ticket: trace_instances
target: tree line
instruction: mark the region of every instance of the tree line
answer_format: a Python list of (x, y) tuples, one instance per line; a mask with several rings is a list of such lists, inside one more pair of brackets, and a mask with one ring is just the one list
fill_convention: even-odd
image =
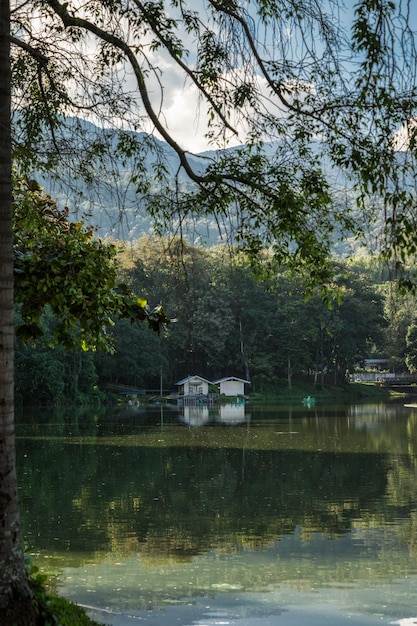
[(207, 248), (191, 245), (181, 238), (171, 239), (147, 235), (129, 244), (119, 243), (119, 280), (133, 291), (148, 299), (162, 303), (165, 310), (177, 320), (166, 334), (153, 333), (146, 325), (133, 324), (127, 319), (115, 319), (108, 338), (113, 351), (102, 350), (74, 353), (61, 346), (49, 347), (50, 335), (58, 322), (49, 311), (42, 317), (44, 336), (34, 344), (16, 338), (16, 396), (19, 402), (58, 403), (91, 402), (92, 398), (100, 399), (99, 389), (118, 384), (159, 391), (162, 377), (164, 389), (175, 389), (175, 383), (189, 374), (199, 374), (211, 380), (233, 374), (251, 381), (251, 391), (267, 392), (276, 389), (278, 379), (285, 379), (290, 387), (296, 379), (308, 380), (321, 387), (328, 383), (343, 384), (351, 372), (368, 357), (387, 358), (389, 366), (397, 372), (412, 370), (413, 345), (410, 339), (415, 320), (412, 296), (400, 294), (384, 268), (365, 256), (333, 260), (333, 281), (327, 287), (328, 298), (324, 301), (320, 290), (307, 297), (303, 288), (284, 268), (267, 282), (257, 280), (244, 254), (230, 256), (230, 249), (223, 244)]

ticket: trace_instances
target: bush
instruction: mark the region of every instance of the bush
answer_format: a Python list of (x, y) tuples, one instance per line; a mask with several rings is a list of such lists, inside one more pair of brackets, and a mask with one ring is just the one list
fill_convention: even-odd
[(40, 572), (37, 566), (36, 567), (28, 556), (26, 562), (29, 577), (29, 581), (38, 609), (39, 618), (37, 622), (38, 626), (105, 626), (90, 619), (83, 608), (61, 597), (53, 596), (48, 595), (45, 586), (47, 575)]

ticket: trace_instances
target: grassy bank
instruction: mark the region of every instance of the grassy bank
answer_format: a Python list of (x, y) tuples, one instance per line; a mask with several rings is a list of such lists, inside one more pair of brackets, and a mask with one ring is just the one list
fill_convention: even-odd
[(264, 393), (258, 392), (249, 393), (251, 403), (261, 404), (294, 403), (298, 404), (302, 402), (303, 398), (310, 396), (314, 398), (319, 402), (350, 401), (360, 400), (368, 398), (373, 398), (383, 400), (392, 396), (389, 390), (373, 383), (350, 383), (343, 385), (327, 385), (323, 388), (316, 387), (311, 383), (295, 382), (290, 389), (286, 380), (279, 381), (274, 389)]
[(104, 625), (89, 618), (85, 610), (78, 605), (62, 597), (57, 596), (50, 593), (47, 586), (48, 574), (41, 573), (38, 568), (33, 562), (31, 557), (27, 556), (25, 559), (29, 578), (29, 584), (31, 588), (37, 608), (38, 617), (37, 622), (37, 626), (104, 626)]
[(61, 597), (53, 596), (48, 598), (48, 612), (39, 626), (51, 626), (54, 624), (61, 626), (104, 626), (104, 625), (89, 618), (84, 609), (81, 607)]

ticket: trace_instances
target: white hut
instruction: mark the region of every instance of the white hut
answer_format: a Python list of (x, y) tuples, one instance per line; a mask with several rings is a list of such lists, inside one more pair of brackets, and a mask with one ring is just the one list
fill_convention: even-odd
[(179, 389), (178, 390), (179, 394), (184, 396), (195, 395), (207, 395), (209, 389), (210, 381), (204, 378), (199, 376), (193, 375), (185, 378), (176, 383)]
[(240, 396), (244, 395), (245, 388), (245, 384), (250, 384), (250, 381), (236, 377), (230, 376), (232, 377), (225, 377), (213, 382), (213, 384), (217, 385), (219, 389), (219, 394), (226, 396)]

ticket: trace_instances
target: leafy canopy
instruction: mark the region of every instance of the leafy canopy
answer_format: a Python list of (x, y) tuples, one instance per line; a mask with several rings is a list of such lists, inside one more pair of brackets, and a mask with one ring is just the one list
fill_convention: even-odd
[[(254, 265), (273, 273), (283, 263), (311, 283), (324, 284), (329, 276), (328, 255), (334, 237), (367, 236), (382, 215), (382, 225), (377, 234), (377, 250), (392, 261), (405, 284), (414, 285), (415, 277), (408, 269), (415, 256), (415, 194), (416, 36), (414, 25), (417, 9), (413, 1), (359, 0), (350, 11), (341, 0), (254, 0), (250, 3), (239, 0), (156, 0), (86, 0), (31, 0), (13, 5), (14, 138), (16, 159), (25, 167), (52, 168), (54, 175), (73, 180), (75, 172), (94, 184), (100, 172), (110, 170), (114, 154), (124, 159), (138, 193), (138, 205), (147, 207), (161, 230), (182, 229), (187, 219), (196, 214), (226, 221), (236, 243), (248, 253)], [(235, 147), (195, 158), (187, 148), (194, 121), (190, 119), (185, 133), (175, 134), (167, 120), (172, 84), (184, 86), (189, 97), (200, 103), (199, 113), (208, 144), (214, 148)], [(102, 124), (103, 132), (98, 136), (77, 121), (76, 116)], [(154, 136), (164, 139), (177, 161), (166, 161)], [(144, 166), (144, 155), (150, 151), (155, 155), (151, 168)], [(267, 247), (273, 258), (259, 253)]]
[(16, 177), (14, 189), (14, 253), (15, 301), (19, 304), (23, 322), (16, 327), (16, 334), (24, 340), (43, 337), (41, 318), (47, 306), (56, 318), (51, 343), (61, 343), (67, 347), (89, 349), (97, 347), (111, 349), (111, 340), (106, 331), (112, 327), (116, 318), (127, 318), (133, 323), (147, 322), (152, 329), (159, 333), (171, 322), (160, 305), (152, 309), (144, 299), (138, 298), (124, 285), (117, 282), (117, 248), (94, 237), (93, 230), (84, 226), (82, 222), (70, 222), (67, 208), (60, 210), (50, 196), (45, 193), (36, 181)]

